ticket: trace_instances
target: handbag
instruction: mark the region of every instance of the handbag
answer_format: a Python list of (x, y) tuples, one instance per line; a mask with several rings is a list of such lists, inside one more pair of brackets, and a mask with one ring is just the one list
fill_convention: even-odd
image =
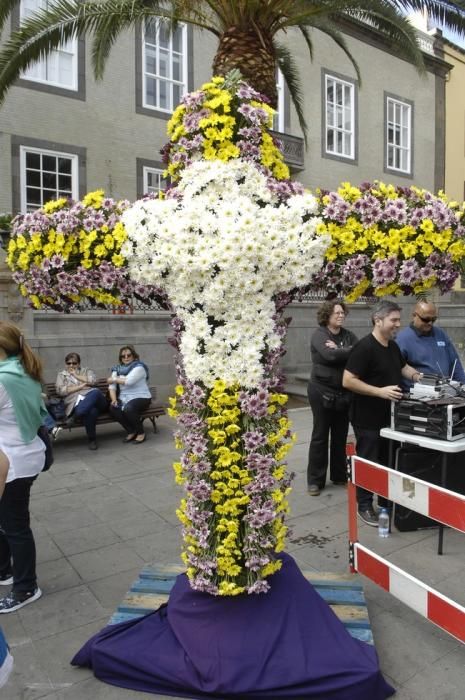
[(50, 469), (54, 461), (53, 451), (52, 444), (48, 431), (44, 425), (41, 425), (38, 430), (37, 433), (39, 437), (43, 442), (45, 446), (45, 460), (44, 465), (42, 471), (46, 471)]
[(323, 408), (338, 411), (348, 411), (350, 404), (350, 393), (342, 390), (334, 390), (326, 387), (321, 393)]
[(51, 398), (46, 400), (46, 407), (48, 411), (56, 421), (64, 421), (66, 418), (65, 403), (63, 399), (59, 398)]

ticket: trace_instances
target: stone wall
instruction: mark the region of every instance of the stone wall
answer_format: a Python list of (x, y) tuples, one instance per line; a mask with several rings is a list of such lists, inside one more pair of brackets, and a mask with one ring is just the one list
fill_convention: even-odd
[[(0, 319), (13, 321), (22, 327), (29, 342), (42, 358), (44, 364), (46, 381), (53, 381), (58, 370), (62, 368), (65, 355), (72, 350), (80, 354), (83, 366), (88, 366), (94, 369), (100, 377), (108, 376), (111, 366), (117, 362), (119, 348), (126, 343), (134, 344), (141, 357), (149, 366), (151, 373), (151, 382), (157, 385), (160, 399), (166, 401), (175, 384), (174, 351), (168, 341), (171, 331), (169, 314), (160, 310), (148, 313), (116, 314), (109, 312), (98, 312), (63, 314), (52, 312), (35, 311), (25, 308), (9, 272), (3, 263), (4, 253), (0, 250)], [(311, 336), (316, 327), (316, 313), (321, 300), (288, 305), (284, 315), (291, 318), (286, 344), (287, 351), (282, 362), (283, 370), (290, 376), (309, 373), (311, 365), (309, 348)], [(461, 356), (465, 359), (465, 294), (453, 293), (434, 300), (438, 305), (441, 325), (452, 338)], [(358, 303), (351, 306), (345, 325), (360, 337), (371, 331), (371, 319), (372, 303)], [(414, 299), (399, 299), (402, 310), (402, 326), (409, 323)]]

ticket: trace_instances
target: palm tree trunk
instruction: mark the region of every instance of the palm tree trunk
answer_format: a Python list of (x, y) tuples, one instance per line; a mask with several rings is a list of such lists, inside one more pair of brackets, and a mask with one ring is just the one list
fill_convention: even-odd
[(213, 63), (214, 75), (220, 75), (225, 76), (231, 69), (239, 69), (247, 83), (251, 85), (259, 92), (267, 97), (273, 107), (277, 108), (276, 69), (276, 57), (271, 37), (266, 36), (251, 29), (247, 31), (242, 30), (237, 27), (231, 27), (221, 35), (218, 48)]

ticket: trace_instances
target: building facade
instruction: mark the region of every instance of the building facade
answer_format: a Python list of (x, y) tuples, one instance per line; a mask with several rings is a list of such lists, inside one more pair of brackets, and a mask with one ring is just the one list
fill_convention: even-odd
[[(172, 111), (184, 93), (190, 91), (209, 78), (216, 43), (212, 35), (182, 25), (172, 36), (155, 19), (136, 31), (123, 35), (111, 52), (103, 80), (96, 82), (91, 69), (90, 42), (84, 39), (73, 41), (27, 72), (10, 91), (0, 111), (0, 211), (24, 212), (58, 196), (80, 197), (86, 192), (102, 187), (109, 196), (133, 200), (144, 193), (163, 186), (163, 169), (159, 151), (166, 141), (166, 125)], [(307, 48), (296, 31), (290, 31), (285, 38), (301, 71), (305, 113), (309, 129), (307, 150), (285, 87), (278, 79), (280, 103), (275, 126), (284, 143), (286, 157), (294, 173), (306, 186), (334, 188), (342, 181), (358, 182), (379, 179), (404, 185), (415, 184), (435, 190), (444, 185), (444, 95), (448, 64), (438, 57), (434, 38), (422, 32), (426, 71), (421, 77), (410, 63), (399, 58), (370, 27), (352, 23), (342, 27), (349, 48), (361, 68), (362, 84), (358, 84), (354, 68), (343, 52), (323, 34), (313, 31), (314, 61), (310, 64)], [(41, 0), (24, 0), (11, 22), (15, 27), (21, 15), (34, 10)]]
[(446, 148), (445, 191), (450, 197), (459, 201), (465, 200), (465, 69), (465, 50), (444, 39), (444, 59), (453, 66), (446, 83), (446, 105), (445, 109), (446, 131)]

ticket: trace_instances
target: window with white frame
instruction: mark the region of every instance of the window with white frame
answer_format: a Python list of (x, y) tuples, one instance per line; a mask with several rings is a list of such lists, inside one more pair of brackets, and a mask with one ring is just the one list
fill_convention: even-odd
[(353, 82), (346, 81), (331, 75), (325, 75), (325, 112), (326, 116), (325, 133), (325, 152), (330, 155), (351, 159), (355, 159), (355, 86)]
[(28, 147), (20, 147), (21, 210), (23, 213), (40, 208), (48, 201), (62, 197), (69, 197), (78, 200), (78, 155), (44, 150)]
[(163, 176), (163, 170), (149, 167), (143, 167), (143, 194), (150, 194), (152, 193), (156, 194), (165, 189), (166, 189), (167, 181)]
[(285, 112), (284, 89), (284, 77), (281, 71), (278, 68), (277, 73), (276, 87), (277, 91), (277, 110), (273, 118), (273, 130), (283, 133), (285, 132)]
[[(45, 58), (35, 63), (22, 73), (22, 78), (33, 81), (66, 89), (78, 91), (78, 44), (77, 37), (69, 40)], [(20, 16), (22, 21), (39, 10), (46, 9), (51, 3), (47, 0), (21, 0), (20, 9)]]
[(175, 30), (171, 30), (166, 22), (159, 18), (155, 19), (151, 18), (146, 21), (144, 29), (142, 45), (143, 87), (143, 106), (147, 108), (170, 112), (177, 106), (187, 90), (187, 25), (179, 25)]
[(412, 112), (412, 105), (391, 97), (387, 96), (386, 101), (386, 167), (391, 170), (397, 171), (403, 173), (411, 173)]

